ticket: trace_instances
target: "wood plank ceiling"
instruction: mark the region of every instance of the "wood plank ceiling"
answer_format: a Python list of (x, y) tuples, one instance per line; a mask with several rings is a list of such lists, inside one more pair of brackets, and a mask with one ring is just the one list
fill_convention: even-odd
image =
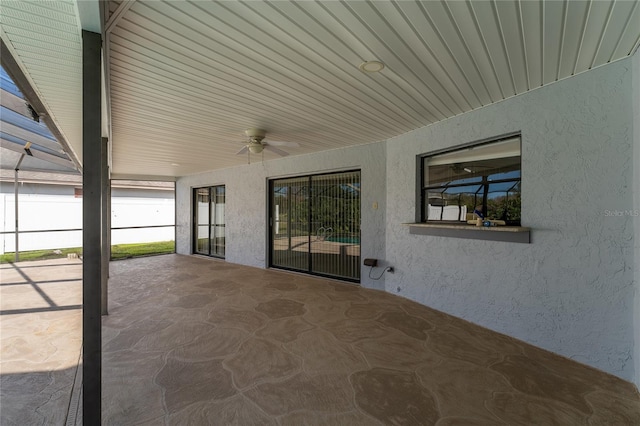
[[(301, 146), (285, 149), (296, 155), (383, 140), (507, 98), (629, 56), (637, 50), (640, 39), (640, 5), (638, 1), (212, 1), (139, 1), (129, 2), (110, 1), (107, 36), (114, 174), (177, 176), (246, 163), (246, 157), (234, 155), (243, 146), (245, 128), (262, 127), (268, 131), (266, 140), (298, 142)], [(357, 65), (368, 60), (382, 61), (386, 67), (377, 74), (362, 73)], [(264, 160), (277, 158), (276, 154), (265, 152)]]

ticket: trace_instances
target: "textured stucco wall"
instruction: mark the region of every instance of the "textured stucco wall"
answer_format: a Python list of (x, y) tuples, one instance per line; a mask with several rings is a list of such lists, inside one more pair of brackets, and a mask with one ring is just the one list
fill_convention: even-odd
[[(329, 172), (339, 170), (360, 169), (362, 182), (361, 197), (361, 222), (362, 258), (370, 257), (384, 259), (385, 252), (386, 172), (386, 144), (381, 142), (349, 148), (333, 150), (315, 154), (262, 162), (255, 155), (252, 164), (179, 178), (176, 185), (177, 225), (177, 253), (191, 254), (191, 188), (212, 185), (226, 184), (226, 260), (235, 263), (264, 268), (267, 261), (267, 179), (279, 177)], [(369, 267), (363, 267), (361, 284), (366, 287), (384, 289), (384, 277), (378, 281), (368, 279)], [(373, 202), (378, 202), (378, 209), (373, 209)]]
[(633, 162), (634, 164), (634, 176), (633, 180), (634, 196), (634, 212), (638, 215), (634, 217), (634, 225), (635, 261), (634, 265), (635, 271), (634, 327), (636, 336), (634, 352), (635, 370), (635, 383), (640, 389), (640, 51), (636, 51), (632, 59), (633, 75), (632, 89), (633, 99), (633, 118), (634, 124), (633, 128), (634, 150)]
[[(633, 218), (629, 217), (607, 217), (604, 212), (632, 209), (633, 201), (631, 60), (624, 60), (391, 139), (387, 146), (387, 183), (387, 260), (396, 266), (397, 272), (386, 279), (386, 290), (515, 337), (630, 380), (634, 379), (634, 328), (633, 324), (634, 276)], [(413, 235), (401, 223), (414, 221), (415, 197), (415, 155), (506, 133), (522, 131), (522, 224), (532, 228), (532, 244), (523, 244)]]
[[(248, 165), (179, 178), (176, 193), (177, 252), (185, 254), (191, 253), (191, 188), (219, 184), (227, 185), (227, 261), (257, 267), (266, 266), (266, 194), (268, 178), (360, 168), (362, 172), (362, 257), (375, 257), (396, 268), (396, 273), (376, 282), (368, 279), (368, 267), (362, 269), (362, 286), (386, 290), (537, 345), (640, 384), (640, 282), (640, 218), (615, 213), (640, 210), (640, 126), (633, 124), (640, 122), (640, 61), (638, 53), (632, 57), (510, 99), (380, 143)], [(415, 220), (415, 155), (514, 131), (522, 131), (523, 183), (523, 225), (533, 227), (532, 244), (521, 244), (410, 235), (403, 223)], [(372, 210), (373, 201), (379, 204), (378, 210)]]

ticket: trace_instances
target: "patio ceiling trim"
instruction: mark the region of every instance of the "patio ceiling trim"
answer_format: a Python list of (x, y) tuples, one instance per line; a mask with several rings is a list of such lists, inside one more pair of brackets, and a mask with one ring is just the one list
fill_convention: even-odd
[(145, 181), (173, 182), (174, 182), (178, 179), (174, 176), (150, 175), (126, 174), (111, 174), (110, 178), (113, 180), (122, 180)]
[(80, 24), (82, 30), (91, 31), (102, 35), (104, 28), (103, 22), (105, 22), (104, 15), (105, 17), (104, 3), (98, 0), (76, 0), (77, 11)]
[[(117, 25), (120, 20), (133, 5), (136, 0), (124, 0), (113, 13), (109, 17), (104, 29), (103, 44), (103, 53), (102, 57), (103, 61), (103, 102), (104, 106), (103, 117), (103, 136), (108, 138), (108, 154), (109, 174), (112, 168), (112, 116), (111, 99), (110, 95), (111, 91), (111, 75), (110, 71), (111, 67), (110, 54), (111, 50), (110, 43), (110, 36), (111, 32)], [(105, 3), (106, 12), (104, 16), (108, 16), (108, 4)]]
[(115, 28), (120, 20), (124, 15), (133, 5), (136, 0), (124, 0), (109, 18), (107, 23), (105, 27), (105, 33), (108, 34)]

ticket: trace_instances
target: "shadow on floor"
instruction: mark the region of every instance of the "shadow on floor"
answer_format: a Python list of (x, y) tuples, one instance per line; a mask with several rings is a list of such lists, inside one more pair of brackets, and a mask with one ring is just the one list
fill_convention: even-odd
[(64, 425), (67, 421), (81, 348), (82, 288), (82, 263), (77, 260), (57, 259), (53, 260), (0, 265), (1, 280), (0, 289), (0, 378), (0, 425)]
[(43, 371), (33, 371), (22, 373), (6, 373), (0, 374), (0, 399), (1, 403), (0, 420), (0, 425), (75, 425), (80, 401), (79, 396), (74, 396), (73, 391), (78, 370), (77, 366), (61, 370)]

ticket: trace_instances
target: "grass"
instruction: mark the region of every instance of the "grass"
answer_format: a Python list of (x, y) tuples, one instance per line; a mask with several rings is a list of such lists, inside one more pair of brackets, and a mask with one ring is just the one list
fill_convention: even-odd
[(162, 242), (129, 244), (113, 245), (111, 248), (111, 260), (115, 260), (136, 257), (152, 255), (175, 253), (175, 241), (164, 241)]
[[(51, 249), (47, 250), (25, 251), (20, 251), (19, 256), (19, 261), (23, 261), (46, 260), (67, 257), (68, 254), (75, 253), (79, 255), (81, 252), (81, 248), (68, 248), (64, 249), (55, 250)], [(12, 252), (7, 252), (4, 254), (0, 255), (0, 263), (13, 263), (16, 255)]]
[[(160, 242), (126, 244), (122, 244), (111, 246), (111, 259), (116, 260), (144, 256), (175, 253), (175, 241), (164, 241)], [(82, 252), (82, 248), (55, 249), (19, 252), (19, 261), (29, 261), (65, 258), (69, 253), (74, 253), (80, 256)], [(0, 263), (13, 263), (15, 258), (14, 253), (11, 252), (0, 255)]]

